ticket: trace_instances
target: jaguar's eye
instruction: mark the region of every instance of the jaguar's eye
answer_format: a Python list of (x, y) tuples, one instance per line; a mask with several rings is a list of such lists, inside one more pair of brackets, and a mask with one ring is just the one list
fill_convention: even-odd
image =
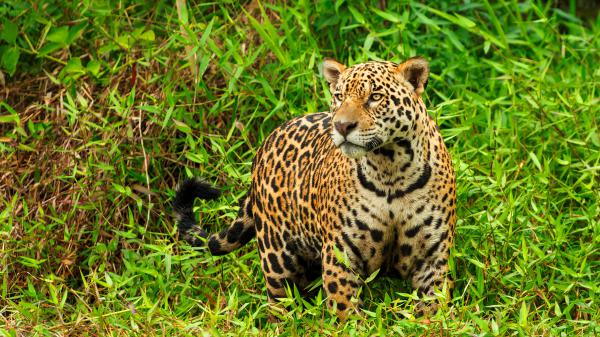
[(334, 94), (335, 99), (339, 101), (342, 101), (343, 99), (343, 95), (341, 93), (338, 93)]
[(369, 100), (372, 101), (379, 101), (383, 96), (382, 94), (378, 93), (374, 93), (370, 95)]

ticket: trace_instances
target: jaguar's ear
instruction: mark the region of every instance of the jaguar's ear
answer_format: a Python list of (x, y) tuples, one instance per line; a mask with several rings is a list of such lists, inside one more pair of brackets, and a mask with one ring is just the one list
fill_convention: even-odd
[(323, 75), (331, 87), (335, 86), (340, 75), (346, 68), (344, 65), (330, 58), (326, 58), (323, 62), (322, 67), (322, 71)]
[(429, 74), (429, 67), (428, 62), (423, 58), (419, 56), (408, 59), (404, 62), (398, 66), (397, 71), (413, 86), (414, 90), (417, 95), (421, 95), (424, 91), (427, 85)]

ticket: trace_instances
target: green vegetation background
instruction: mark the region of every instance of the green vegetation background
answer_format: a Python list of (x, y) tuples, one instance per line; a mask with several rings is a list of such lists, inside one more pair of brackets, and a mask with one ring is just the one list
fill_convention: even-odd
[[(600, 19), (592, 2), (436, 1), (319, 2), (303, 1), (198, 2), (172, 1), (5, 1), (0, 4), (0, 100), (0, 335), (95, 335), (364, 336), (421, 335), (599, 335), (600, 233), (599, 173)], [(319, 296), (302, 300), (292, 291), (280, 324), (267, 324), (268, 307), (254, 243), (229, 256), (216, 257), (178, 241), (169, 204), (175, 184), (187, 175), (199, 175), (224, 188), (221, 200), (199, 205), (203, 223), (215, 231), (235, 217), (237, 202), (248, 186), (250, 164), (257, 147), (273, 128), (296, 115), (326, 110), (330, 95), (317, 69), (323, 57), (333, 57), (347, 64), (379, 59), (397, 61), (419, 54), (430, 60), (432, 76), (424, 98), (431, 114), (437, 121), (452, 154), (458, 178), (458, 224), (451, 268), (457, 282), (453, 303), (426, 321), (411, 318), (411, 289), (403, 282), (383, 278), (371, 282), (363, 290), (366, 317), (336, 324)]]

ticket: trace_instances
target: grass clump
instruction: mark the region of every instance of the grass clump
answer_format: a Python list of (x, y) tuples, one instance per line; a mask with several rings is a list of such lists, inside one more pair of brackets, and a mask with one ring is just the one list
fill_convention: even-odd
[[(330, 335), (598, 335), (600, 267), (599, 149), (600, 23), (595, 7), (574, 2), (489, 2), (457, 4), (446, 0), (430, 6), (419, 2), (328, 3), (232, 2), (199, 3), (86, 1), (67, 4), (51, 0), (30, 3), (10, 0), (1, 4), (0, 67), (4, 84), (0, 108), (0, 248), (2, 335), (263, 335), (267, 336)], [(175, 184), (187, 175), (200, 175), (224, 188), (222, 199), (199, 205), (203, 221), (216, 231), (236, 216), (237, 203), (249, 185), (250, 163), (257, 148), (273, 128), (296, 115), (328, 109), (329, 93), (317, 70), (323, 57), (333, 57), (348, 64), (374, 59), (400, 61), (418, 54), (430, 60), (431, 76), (425, 99), (431, 115), (438, 121), (457, 170), (458, 225), (451, 267), (457, 284), (452, 303), (427, 322), (411, 319), (412, 296), (406, 284), (390, 279), (376, 279), (363, 289), (366, 319), (352, 319), (338, 325), (322, 304), (322, 295), (302, 300), (292, 288), (279, 324), (266, 323), (269, 312), (256, 251), (252, 243), (233, 254), (217, 258), (177, 241), (169, 203)]]

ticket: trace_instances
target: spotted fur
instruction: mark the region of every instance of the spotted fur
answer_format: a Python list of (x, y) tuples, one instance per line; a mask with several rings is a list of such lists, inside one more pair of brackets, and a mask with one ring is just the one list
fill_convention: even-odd
[(452, 243), (455, 223), (455, 178), (450, 157), (435, 122), (430, 118), (420, 96), (426, 87), (429, 73), (428, 63), (423, 58), (412, 58), (401, 64), (386, 62), (368, 62), (348, 68), (334, 60), (325, 60), (322, 72), (329, 83), (332, 96), (330, 111), (306, 115), (289, 121), (273, 131), (257, 152), (252, 168), (252, 183), (235, 221), (220, 233), (209, 235), (195, 223), (192, 207), (194, 197), (209, 199), (218, 195), (214, 187), (197, 180), (188, 180), (181, 185), (176, 194), (175, 208), (179, 216), (179, 230), (186, 240), (197, 245), (203, 243), (197, 237), (206, 238), (212, 255), (229, 253), (256, 237), (269, 300), (285, 296), (285, 282), (292, 282), (303, 288), (320, 275), (329, 304), (337, 303), (338, 316), (344, 318), (357, 301), (352, 301), (365, 277), (378, 270), (410, 279), (412, 286), (422, 293), (430, 295), (446, 281), (449, 289), (453, 284), (448, 278), (448, 254)]

